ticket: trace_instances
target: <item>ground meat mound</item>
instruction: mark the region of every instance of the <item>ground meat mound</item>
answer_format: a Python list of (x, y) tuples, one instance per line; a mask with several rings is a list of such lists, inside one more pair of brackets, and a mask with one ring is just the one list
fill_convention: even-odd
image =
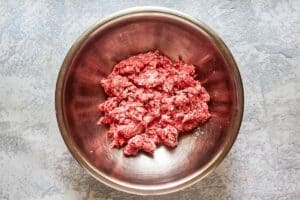
[(158, 51), (152, 51), (147, 53), (136, 55), (122, 61), (114, 66), (112, 73), (105, 79), (101, 80), (101, 84), (109, 98), (103, 103), (99, 105), (99, 110), (104, 114), (97, 123), (100, 124), (107, 124), (111, 127), (108, 132), (112, 141), (111, 146), (117, 148), (124, 147), (124, 154), (128, 156), (135, 156), (141, 151), (152, 154), (157, 146), (161, 144), (171, 148), (177, 147), (178, 141), (178, 137), (180, 133), (187, 132), (204, 123), (210, 116), (207, 103), (210, 97), (204, 87), (202, 87), (199, 81), (195, 80), (195, 67), (180, 61), (174, 63), (167, 57), (162, 54)]

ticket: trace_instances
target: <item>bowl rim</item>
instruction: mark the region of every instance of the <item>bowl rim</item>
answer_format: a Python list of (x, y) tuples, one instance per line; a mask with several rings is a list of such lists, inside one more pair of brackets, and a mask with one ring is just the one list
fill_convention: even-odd
[[(224, 159), (228, 153), (235, 141), (239, 132), (243, 118), (244, 106), (244, 94), (243, 85), (240, 73), (236, 63), (230, 51), (218, 34), (205, 24), (197, 19), (181, 12), (168, 8), (153, 6), (144, 6), (140, 7), (135, 7), (118, 11), (89, 27), (74, 43), (66, 55), (59, 71), (56, 84), (55, 95), (55, 109), (58, 126), (62, 137), (68, 149), (76, 160), (89, 174), (102, 183), (115, 189), (129, 193), (143, 195), (158, 195), (170, 193), (178, 191), (188, 187), (201, 180), (213, 171)], [(237, 102), (236, 121), (235, 121), (232, 129), (233, 133), (224, 147), (200, 170), (198, 170), (189, 176), (173, 182), (156, 185), (147, 185), (133, 184), (126, 182), (117, 180), (106, 175), (93, 166), (84, 156), (70, 136), (64, 115), (63, 106), (64, 91), (66, 80), (65, 76), (68, 72), (68, 67), (70, 66), (73, 57), (76, 53), (83, 45), (88, 37), (99, 28), (107, 23), (122, 17), (129, 16), (133, 14), (142, 14), (144, 13), (157, 13), (180, 19), (187, 23), (189, 23), (205, 33), (208, 37), (218, 48), (222, 53), (226, 61), (233, 68), (234, 76), (236, 79)]]

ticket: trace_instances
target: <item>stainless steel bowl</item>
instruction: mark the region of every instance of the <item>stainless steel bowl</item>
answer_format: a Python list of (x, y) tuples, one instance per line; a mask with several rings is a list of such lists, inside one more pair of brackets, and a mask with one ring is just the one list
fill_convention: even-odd
[[(98, 180), (116, 189), (131, 193), (142, 194), (159, 194), (173, 192), (184, 188), (200, 180), (215, 168), (224, 158), (233, 144), (238, 133), (242, 119), (243, 109), (243, 91), (241, 78), (236, 64), (232, 55), (222, 40), (209, 27), (189, 16), (169, 9), (149, 7), (141, 7), (120, 12), (94, 25), (81, 35), (69, 51), (63, 63), (57, 81), (55, 103), (58, 124), (63, 138), (68, 148), (80, 165)], [(124, 157), (121, 150), (110, 148), (105, 126), (97, 126), (96, 123), (100, 116), (97, 105), (105, 100), (106, 96), (100, 85), (100, 80), (108, 75), (116, 62), (138, 53), (158, 49), (174, 60), (181, 58), (187, 63), (196, 64), (198, 77), (211, 96), (209, 107), (212, 116), (208, 122), (191, 133), (180, 137), (178, 147), (170, 151), (163, 146), (157, 149), (152, 157), (142, 154), (136, 157)]]

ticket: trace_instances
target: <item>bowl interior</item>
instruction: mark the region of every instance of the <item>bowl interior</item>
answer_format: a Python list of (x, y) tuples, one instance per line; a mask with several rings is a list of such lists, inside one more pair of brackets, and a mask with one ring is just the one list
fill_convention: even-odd
[[(73, 154), (77, 154), (94, 167), (96, 176), (100, 176), (104, 181), (130, 188), (136, 187), (145, 189), (161, 185), (170, 184), (177, 185), (192, 178), (206, 169), (222, 151), (232, 145), (237, 133), (242, 110), (239, 99), (238, 82), (238, 73), (232, 63), (228, 61), (228, 57), (209, 33), (190, 22), (172, 14), (148, 12), (150, 13), (136, 13), (115, 18), (95, 27), (87, 32), (71, 50), (64, 63), (65, 69), (60, 75), (63, 80), (61, 91), (61, 103), (59, 108), (63, 114), (63, 124), (67, 131), (64, 138), (69, 147), (73, 150)], [(121, 150), (108, 147), (110, 142), (106, 134), (108, 127), (95, 125), (101, 114), (96, 107), (107, 98), (107, 97), (100, 85), (100, 80), (107, 76), (112, 70), (113, 66), (121, 60), (132, 55), (158, 49), (173, 60), (181, 58), (187, 63), (195, 64), (197, 71), (197, 77), (208, 91), (211, 97), (209, 104), (209, 109), (212, 115), (209, 121), (189, 134), (180, 136), (178, 147), (171, 150), (161, 146), (157, 149), (152, 157), (142, 153), (136, 157), (124, 157)]]

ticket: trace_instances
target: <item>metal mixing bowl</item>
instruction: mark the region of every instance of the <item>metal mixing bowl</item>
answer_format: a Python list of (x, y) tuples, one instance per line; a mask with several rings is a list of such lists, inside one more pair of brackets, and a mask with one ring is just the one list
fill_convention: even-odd
[[(159, 194), (173, 192), (186, 187), (200, 180), (215, 168), (224, 158), (233, 144), (238, 133), (242, 119), (243, 107), (243, 91), (241, 78), (236, 64), (230, 52), (222, 40), (208, 27), (199, 21), (184, 14), (164, 8), (142, 7), (120, 12), (94, 25), (81, 35), (69, 51), (62, 65), (57, 81), (55, 103), (58, 124), (63, 138), (70, 151), (83, 168), (98, 180), (116, 189), (137, 194)], [(187, 63), (194, 64), (197, 70), (197, 77), (208, 91), (211, 97), (209, 108), (212, 116), (208, 122), (191, 133), (180, 137), (178, 147), (172, 150), (161, 146), (157, 149), (152, 157), (142, 153), (136, 157), (124, 157), (122, 150), (110, 148), (106, 132), (109, 129), (105, 126), (97, 126), (96, 123), (100, 116), (97, 106), (107, 98), (103, 90), (100, 86), (100, 80), (108, 75), (116, 63), (132, 55), (148, 51), (158, 49), (173, 60), (181, 58)]]

